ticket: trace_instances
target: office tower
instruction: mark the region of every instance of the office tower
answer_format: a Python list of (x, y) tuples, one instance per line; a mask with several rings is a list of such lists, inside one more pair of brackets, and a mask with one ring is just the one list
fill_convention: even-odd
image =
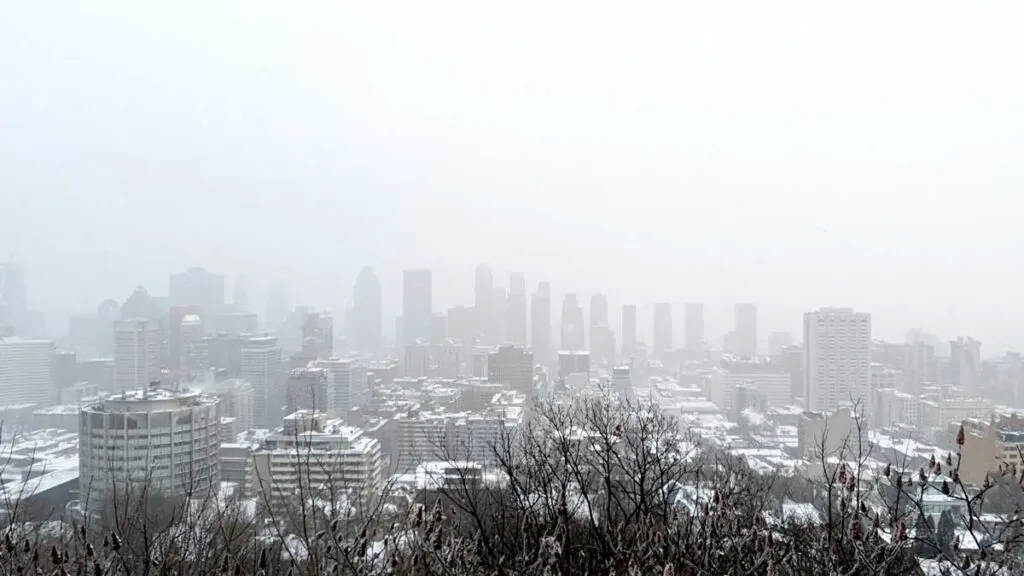
[(54, 381), (56, 348), (54, 342), (49, 340), (13, 337), (0, 339), (0, 406), (7, 406), (19, 404), (39, 404), (48, 405), (56, 400), (57, 392)]
[(432, 303), (432, 274), (430, 270), (424, 269), (417, 270), (405, 270), (403, 274), (403, 314), (404, 324), (403, 335), (405, 343), (414, 343), (419, 339), (428, 339), (430, 335), (430, 325), (433, 314)]
[(244, 342), (240, 350), (241, 378), (250, 382), (253, 388), (253, 412), (256, 425), (261, 427), (271, 425), (281, 417), (281, 409), (285, 400), (280, 389), (283, 383), (282, 352), (276, 337), (264, 336), (251, 338)]
[(235, 312), (247, 312), (249, 304), (248, 299), (248, 284), (247, 279), (243, 276), (237, 276), (235, 279), (233, 289), (233, 301)]
[(612, 388), (621, 400), (631, 400), (635, 397), (632, 381), (631, 367), (627, 365), (625, 366), (617, 366), (612, 369)]
[(601, 326), (609, 326), (608, 315), (608, 306), (607, 297), (603, 294), (597, 293), (591, 296), (590, 309), (590, 327)]
[(201, 379), (207, 370), (209, 361), (207, 344), (203, 339), (203, 328), (202, 321), (198, 315), (186, 315), (181, 321), (178, 331), (180, 339), (178, 353), (181, 357), (176, 360), (179, 376), (185, 381), (189, 381)]
[(746, 357), (752, 357), (757, 356), (758, 346), (757, 311), (756, 304), (746, 303), (736, 304), (734, 311), (735, 321), (736, 347), (736, 353), (741, 356)]
[(930, 381), (929, 374), (932, 373), (935, 362), (935, 354), (934, 347), (922, 341), (916, 340), (908, 344), (907, 365), (905, 373), (905, 381), (907, 389), (901, 391), (914, 395), (920, 395), (922, 390)]
[(703, 303), (686, 303), (684, 309), (685, 313), (684, 326), (684, 347), (686, 351), (693, 353), (699, 353), (704, 350), (705, 340), (705, 330), (704, 307)]
[(224, 429), (221, 434), (229, 439), (223, 441), (233, 443), (238, 434), (246, 431), (254, 427), (253, 410), (253, 392), (252, 385), (248, 381), (236, 378), (217, 379), (211, 376), (206, 376), (202, 381), (188, 383), (189, 389), (218, 398), (217, 413)]
[(966, 394), (975, 394), (979, 392), (981, 381), (982, 362), (980, 352), (982, 343), (970, 337), (959, 337), (955, 340), (950, 341), (950, 384), (960, 389)]
[(804, 315), (804, 398), (807, 409), (819, 412), (833, 412), (843, 403), (860, 402), (860, 408), (868, 412), (869, 391), (871, 376), (871, 314), (857, 312), (849, 308), (823, 308)]
[(637, 309), (635, 305), (622, 305), (622, 326), (621, 330), (622, 338), (622, 356), (626, 359), (630, 358), (636, 353), (637, 345)]
[(534, 366), (533, 359), (533, 354), (516, 345), (507, 344), (501, 346), (498, 350), (489, 353), (487, 363), (487, 381), (506, 385), (511, 389), (530, 397), (533, 393), (534, 388), (533, 381)]
[(333, 316), (328, 312), (320, 312), (310, 309), (304, 309), (299, 312), (302, 316), (300, 329), (303, 353), (313, 358), (330, 356), (333, 352), (334, 334), (334, 325)]
[(481, 264), (475, 269), (474, 309), (476, 318), (477, 331), (485, 344), (493, 344), (498, 343), (494, 333), (495, 323), (492, 301), (494, 294), (493, 273), (487, 264)]
[(193, 304), (194, 305), (177, 305), (171, 306), (169, 313), (168, 356), (168, 368), (172, 371), (177, 371), (181, 369), (180, 361), (182, 357), (182, 326), (183, 322), (186, 317), (193, 317), (193, 321), (202, 317), (203, 313), (201, 306)]
[(148, 494), (199, 497), (219, 487), (219, 460), (217, 456), (221, 440), (221, 425), (217, 413), (218, 398), (210, 395), (147, 388), (126, 391), (82, 408), (79, 431), (80, 498), (89, 513), (100, 512), (112, 503), (113, 498), (140, 498)]
[(68, 337), (67, 344), (75, 351), (88, 357), (92, 357), (96, 355), (98, 351), (98, 342), (99, 328), (97, 315), (93, 314), (76, 314), (69, 317), (68, 328)]
[(664, 360), (666, 355), (672, 351), (673, 347), (672, 338), (673, 328), (672, 307), (670, 303), (656, 303), (654, 306), (653, 325), (654, 329), (653, 338), (653, 355), (656, 360)]
[(569, 293), (564, 296), (561, 319), (561, 349), (568, 351), (576, 351), (585, 350), (585, 333), (583, 313), (582, 309), (579, 305), (575, 294)]
[(527, 347), (527, 300), (525, 276), (520, 272), (513, 272), (510, 276), (510, 286), (509, 293), (506, 303), (506, 336), (505, 340), (522, 347)]
[(21, 334), (25, 333), (28, 313), (27, 300), (27, 290), (24, 270), (21, 266), (13, 262), (0, 262), (0, 336), (4, 335), (4, 325), (11, 333)]
[(447, 331), (448, 337), (456, 340), (464, 347), (473, 347), (475, 340), (475, 313), (474, 309), (464, 306), (457, 306), (448, 309), (447, 316)]
[(120, 315), (120, 305), (115, 301), (111, 299), (107, 299), (97, 307), (97, 318), (96, 355), (100, 358), (112, 358), (114, 354), (115, 335), (114, 330), (115, 323)]
[(327, 371), (319, 367), (292, 368), (287, 378), (286, 385), (286, 400), (287, 412), (291, 413), (300, 410), (315, 410), (333, 414), (334, 406), (334, 399), (333, 390), (328, 381)]
[(346, 359), (330, 358), (317, 361), (316, 365), (326, 370), (329, 384), (333, 399), (332, 411), (335, 416), (346, 417), (351, 410), (360, 407), (365, 407), (371, 398), (366, 369), (363, 364), (354, 359)]
[(140, 285), (136, 287), (132, 293), (125, 302), (121, 305), (119, 318), (124, 320), (135, 319), (143, 319), (159, 321), (162, 316), (159, 307), (145, 287)]
[(266, 324), (271, 327), (277, 327), (283, 325), (287, 320), (289, 314), (290, 308), (288, 289), (286, 285), (277, 281), (268, 286), (266, 298)]
[(200, 267), (190, 267), (184, 272), (173, 274), (169, 277), (169, 297), (171, 306), (179, 306), (198, 305), (208, 313), (220, 312), (224, 309), (225, 301), (225, 283), (224, 276), (212, 273)]
[(548, 365), (551, 360), (552, 343), (551, 338), (551, 297), (550, 284), (546, 282), (540, 282), (537, 289), (531, 297), (531, 348), (536, 363), (542, 365)]
[(362, 269), (357, 277), (353, 291), (352, 326), (352, 346), (355, 351), (377, 353), (383, 350), (383, 330), (382, 291), (380, 283), (372, 267), (367, 266)]
[(114, 349), (115, 363), (114, 386), (116, 391), (143, 389), (148, 388), (151, 383), (161, 380), (162, 331), (158, 322), (154, 320), (140, 318), (134, 319), (119, 320), (115, 322), (115, 340)]
[(584, 351), (568, 351), (564, 350), (559, 352), (558, 359), (558, 373), (559, 379), (563, 380), (568, 378), (573, 375), (582, 375), (581, 380), (585, 383), (589, 381), (590, 367), (590, 356), (588, 352)]

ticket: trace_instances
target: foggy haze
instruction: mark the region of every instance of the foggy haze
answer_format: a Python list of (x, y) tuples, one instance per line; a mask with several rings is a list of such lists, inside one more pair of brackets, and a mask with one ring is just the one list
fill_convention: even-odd
[(386, 333), (401, 310), (401, 269), (432, 268), (435, 312), (472, 301), (474, 266), (489, 262), (501, 287), (512, 270), (525, 272), (529, 294), (541, 280), (552, 282), (555, 318), (563, 292), (608, 293), (615, 327), (620, 303), (640, 303), (641, 339), (650, 342), (650, 306), (655, 302), (708, 302), (708, 335), (719, 336), (731, 327), (734, 302), (758, 303), (762, 336), (778, 329), (798, 334), (802, 312), (822, 306), (848, 306), (872, 313), (874, 336), (898, 341), (913, 326), (948, 338), (968, 333), (984, 341), (986, 354), (1019, 346), (1021, 260), (1024, 170), (1024, 85), (1017, 60), (1024, 51), (1020, 2), (860, 2), (846, 6), (817, 2), (302, 2), (181, 2), (162, 4), (111, 1), (98, 3), (7, 2), (0, 16), (0, 261), (11, 255), (26, 267), (31, 308), (45, 312), (49, 330), (62, 332), (69, 314), (93, 311), (105, 297), (123, 301), (140, 282), (154, 294), (166, 295), (168, 274), (191, 265), (249, 278), (252, 308), (262, 312), (264, 290), (271, 280), (288, 280), (292, 302), (341, 310), (363, 265), (375, 266), (383, 288)]

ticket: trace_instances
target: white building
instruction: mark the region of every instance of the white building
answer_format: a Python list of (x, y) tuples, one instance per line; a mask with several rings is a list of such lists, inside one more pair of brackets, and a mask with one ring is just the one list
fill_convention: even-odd
[(147, 388), (161, 377), (161, 362), (162, 332), (158, 321), (145, 319), (115, 320), (114, 329), (114, 345), (115, 361), (114, 388), (116, 392)]
[[(721, 363), (723, 371), (722, 379), (723, 389), (720, 396), (722, 400), (722, 409), (731, 410), (736, 388), (746, 384), (762, 394), (769, 406), (784, 406), (792, 404), (793, 399), (791, 377), (785, 370), (784, 366), (762, 359), (752, 360), (741, 360), (734, 358), (722, 358)], [(713, 394), (713, 399), (718, 403), (718, 395)]]
[(333, 403), (330, 409), (332, 415), (340, 417), (345, 415), (352, 409), (359, 406), (365, 406), (370, 399), (366, 369), (358, 360), (348, 359), (330, 358), (319, 360), (315, 364), (327, 371), (328, 384), (333, 392)]
[(834, 412), (842, 403), (861, 402), (864, 411), (869, 410), (871, 374), (871, 314), (857, 312), (849, 308), (823, 308), (818, 311), (804, 314), (804, 395), (807, 408), (817, 412)]
[(189, 388), (208, 394), (216, 396), (219, 400), (217, 413), (222, 426), (225, 437), (230, 438), (230, 443), (239, 434), (254, 427), (254, 394), (252, 384), (242, 379), (234, 379), (214, 380), (211, 374), (206, 381), (190, 384)]
[(52, 403), (56, 395), (53, 379), (54, 362), (56, 351), (54, 342), (49, 340), (13, 338), (0, 338), (0, 405)]
[(219, 485), (219, 464), (220, 426), (217, 415), (218, 398), (193, 391), (178, 392), (145, 388), (126, 392), (83, 407), (80, 414), (79, 439), (80, 492), (82, 501), (89, 511), (99, 511), (113, 496), (131, 498), (156, 491), (164, 495), (201, 495)]
[(462, 460), (475, 462), (487, 467), (495, 463), (494, 447), (501, 441), (503, 426), (509, 428), (517, 425), (521, 418), (521, 410), (490, 410), (484, 413), (462, 412), (426, 412), (412, 413), (398, 419), (399, 440), (398, 471), (405, 472), (424, 462), (436, 460)]
[(285, 401), (283, 390), (282, 351), (275, 336), (251, 337), (240, 348), (241, 364), (241, 377), (253, 386), (253, 413), (255, 425), (260, 426), (275, 425), (274, 422), (278, 421), (278, 411)]
[(262, 448), (253, 452), (253, 468), (251, 493), (256, 494), (261, 504), (277, 504), (299, 496), (335, 500), (345, 492), (356, 492), (371, 497), (376, 495), (382, 485), (381, 447), (379, 441), (366, 435), (361, 429), (345, 425), (341, 419), (332, 419), (325, 413), (301, 410), (284, 418), (284, 425), (266, 439)]
[(921, 399), (917, 396), (911, 395), (892, 387), (883, 387), (875, 391), (875, 398), (870, 416), (876, 426), (885, 427), (901, 424), (917, 426), (921, 418)]

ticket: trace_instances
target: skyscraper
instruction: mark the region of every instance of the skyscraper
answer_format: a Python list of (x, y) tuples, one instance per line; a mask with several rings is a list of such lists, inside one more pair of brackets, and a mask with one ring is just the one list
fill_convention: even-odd
[(513, 345), (503, 345), (497, 350), (488, 354), (488, 381), (503, 384), (516, 391), (528, 396), (532, 395), (533, 389), (533, 354), (526, 351), (521, 347)]
[(590, 326), (608, 326), (608, 303), (607, 298), (604, 294), (598, 293), (592, 294), (590, 305)]
[(362, 269), (357, 277), (353, 291), (352, 326), (352, 345), (355, 350), (361, 352), (380, 352), (383, 346), (383, 332), (382, 291), (380, 283), (372, 267), (367, 266)]
[(162, 331), (158, 322), (154, 320), (136, 318), (138, 319), (116, 320), (114, 329), (115, 335), (114, 353), (115, 362), (114, 386), (116, 391), (143, 389), (148, 388), (151, 382), (158, 381), (161, 376)]
[(223, 312), (225, 301), (225, 287), (224, 276), (212, 273), (200, 267), (190, 267), (184, 272), (171, 275), (169, 279), (169, 294), (171, 306), (180, 306), (199, 305), (206, 314)]
[(546, 282), (539, 282), (537, 289), (531, 297), (531, 346), (535, 362), (542, 365), (548, 365), (551, 361), (552, 344), (551, 339), (551, 303), (550, 284)]
[(590, 305), (590, 346), (591, 356), (595, 365), (606, 363), (614, 366), (615, 350), (614, 335), (608, 325), (608, 303), (605, 294), (597, 293), (592, 295)]
[(857, 312), (849, 308), (823, 308), (804, 315), (804, 396), (807, 409), (820, 412), (832, 412), (845, 402), (860, 402), (863, 410), (868, 411), (869, 392), (871, 377), (871, 314)]
[(247, 279), (243, 276), (237, 276), (234, 281), (233, 292), (233, 302), (236, 312), (243, 312), (247, 311), (248, 305), (248, 284)]
[(955, 340), (950, 341), (950, 366), (949, 370), (951, 379), (950, 384), (960, 389), (967, 394), (977, 394), (980, 383), (982, 367), (982, 361), (980, 356), (981, 342), (969, 337), (959, 337)]
[(475, 275), (474, 306), (478, 334), (482, 338), (482, 342), (486, 344), (495, 344), (495, 322), (492, 302), (494, 294), (493, 274), (489, 266), (485, 264), (481, 264), (476, 268)]
[(627, 359), (631, 358), (636, 351), (637, 343), (637, 310), (635, 305), (622, 305), (622, 356)]
[(506, 303), (506, 336), (505, 340), (521, 347), (527, 347), (527, 306), (526, 283), (524, 274), (520, 272), (512, 272), (510, 276), (510, 288)]
[(684, 308), (685, 312), (684, 329), (684, 348), (689, 352), (699, 352), (703, 350), (704, 346), (705, 332), (704, 307), (702, 303), (687, 303)]
[(276, 337), (264, 336), (251, 338), (244, 342), (240, 350), (241, 378), (250, 382), (253, 388), (253, 417), (257, 426), (271, 426), (280, 419), (282, 408), (286, 402), (284, 391), (284, 376), (282, 364), (282, 352)]
[(429, 339), (430, 335), (430, 327), (433, 315), (432, 304), (432, 272), (426, 268), (416, 270), (405, 270), (403, 274), (403, 316), (404, 322), (403, 337), (406, 344), (415, 343), (418, 338)]
[(33, 404), (48, 404), (56, 401), (57, 391), (54, 381), (56, 349), (54, 341), (39, 339), (0, 338), (0, 405)]
[(492, 289), (493, 295), (490, 301), (491, 320), (490, 339), (490, 343), (501, 344), (506, 342), (506, 318), (507, 294), (505, 289), (500, 287), (495, 287)]
[(561, 341), (560, 345), (562, 350), (573, 351), (580, 351), (585, 350), (585, 331), (583, 313), (582, 309), (579, 305), (575, 294), (569, 293), (564, 296), (561, 317)]
[(673, 328), (672, 307), (670, 303), (657, 303), (654, 305), (653, 324), (653, 354), (655, 359), (663, 360), (666, 354), (670, 352), (673, 348)]
[(758, 350), (758, 335), (757, 308), (755, 304), (749, 303), (740, 303), (735, 305), (734, 314), (735, 318), (736, 352), (739, 356), (750, 357), (757, 356)]

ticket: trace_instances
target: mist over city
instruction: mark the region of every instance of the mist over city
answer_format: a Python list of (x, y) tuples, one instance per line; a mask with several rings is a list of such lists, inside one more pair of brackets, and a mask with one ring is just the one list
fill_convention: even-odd
[(0, 10), (0, 487), (0, 569), (137, 574), (159, 565), (170, 573), (523, 574), (1014, 574), (1024, 570), (1024, 307), (1019, 288), (1024, 275), (1024, 107), (1022, 3), (638, 2), (178, 2), (111, 2), (10, 3)]

